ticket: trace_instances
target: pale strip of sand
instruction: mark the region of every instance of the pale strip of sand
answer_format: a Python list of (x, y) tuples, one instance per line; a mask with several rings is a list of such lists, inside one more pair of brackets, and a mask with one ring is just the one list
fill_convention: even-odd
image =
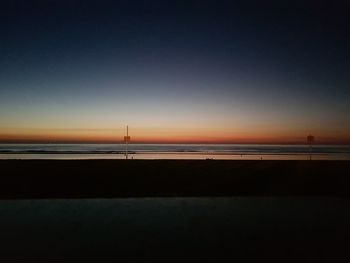
[[(128, 155), (128, 159), (160, 160), (164, 159), (175, 160), (202, 160), (206, 159), (225, 160), (310, 160), (310, 154), (259, 154), (255, 153), (249, 154), (212, 153), (189, 153), (157, 152), (155, 153), (133, 153)], [(124, 154), (87, 154), (89, 153), (67, 154), (53, 153), (47, 154), (35, 153), (37, 154), (25, 153), (7, 153), (3, 154), (0, 154), (0, 159), (4, 160), (17, 159), (29, 160), (38, 159), (68, 160), (103, 159), (124, 159), (126, 158)], [(312, 154), (312, 160), (350, 160), (350, 154)]]

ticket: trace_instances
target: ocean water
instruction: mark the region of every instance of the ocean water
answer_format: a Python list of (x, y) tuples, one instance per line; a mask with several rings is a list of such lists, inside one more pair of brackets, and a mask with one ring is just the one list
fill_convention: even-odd
[[(231, 159), (309, 159), (310, 149), (307, 145), (271, 145), (241, 144), (128, 144), (128, 158), (133, 159)], [(126, 149), (124, 144), (0, 144), (0, 159), (121, 159), (125, 158)], [(350, 160), (350, 145), (314, 145), (312, 148), (312, 159), (331, 159)]]

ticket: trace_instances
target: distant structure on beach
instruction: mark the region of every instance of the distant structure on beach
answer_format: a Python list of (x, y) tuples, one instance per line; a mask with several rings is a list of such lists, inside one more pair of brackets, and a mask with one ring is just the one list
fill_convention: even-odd
[(127, 160), (128, 158), (128, 143), (129, 143), (131, 138), (128, 133), (128, 125), (126, 128), (126, 136), (124, 136), (125, 150), (125, 154)]
[(308, 135), (307, 138), (307, 142), (309, 146), (309, 159), (312, 160), (312, 144), (314, 143), (314, 139), (315, 139), (313, 135)]

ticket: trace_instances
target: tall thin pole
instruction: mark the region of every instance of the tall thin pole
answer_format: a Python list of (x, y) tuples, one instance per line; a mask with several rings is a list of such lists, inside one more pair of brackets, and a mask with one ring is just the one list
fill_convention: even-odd
[(309, 145), (309, 159), (311, 162), (312, 158), (312, 145), (314, 141), (314, 136), (310, 135), (307, 136), (307, 141)]
[(127, 126), (127, 133), (126, 146), (126, 159), (128, 159), (128, 124)]

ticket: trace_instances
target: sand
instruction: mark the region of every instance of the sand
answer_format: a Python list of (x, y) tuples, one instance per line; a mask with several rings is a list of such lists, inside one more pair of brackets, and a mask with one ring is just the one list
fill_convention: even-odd
[(85, 198), (138, 197), (187, 197), (212, 196), (347, 196), (350, 188), (350, 161), (236, 161), (214, 160), (0, 160), (1, 172), (0, 199), (49, 198)]
[(350, 204), (347, 195), (350, 184), (350, 161), (258, 161), (172, 160), (79, 160), (64, 161), (44, 160), (10, 160), (0, 162), (1, 171), (0, 178), (0, 262), (7, 262), (117, 262), (313, 262), (349, 262), (347, 243), (350, 237)]
[(346, 200), (330, 197), (197, 197), (189, 198), (124, 198), (110, 199), (0, 200), (0, 221), (1, 245), (0, 262), (169, 262), (321, 262), (349, 262), (348, 243), (350, 236), (350, 204)]

